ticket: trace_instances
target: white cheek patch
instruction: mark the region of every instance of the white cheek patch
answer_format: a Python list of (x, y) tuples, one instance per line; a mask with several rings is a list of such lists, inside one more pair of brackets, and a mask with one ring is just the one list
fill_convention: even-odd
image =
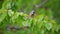
[(34, 14), (35, 11), (33, 9), (30, 14)]

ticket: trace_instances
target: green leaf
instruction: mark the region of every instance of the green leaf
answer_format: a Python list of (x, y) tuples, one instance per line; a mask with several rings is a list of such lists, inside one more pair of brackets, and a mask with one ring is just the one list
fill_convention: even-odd
[(5, 18), (7, 14), (8, 13), (4, 10), (0, 10), (0, 22), (2, 22)]
[(43, 34), (44, 34), (45, 31), (43, 30), (42, 29), (40, 33)]
[(52, 27), (52, 24), (50, 23), (45, 23), (44, 25), (49, 31)]
[(11, 1), (9, 0), (5, 0), (3, 4), (2, 5), (2, 9), (10, 9), (11, 7)]
[(8, 14), (11, 18), (14, 14), (14, 11), (10, 10), (8, 10)]
[(19, 13), (17, 11), (11, 18), (12, 22), (14, 23), (17, 18), (19, 17)]
[(38, 15), (37, 17), (39, 21), (42, 21), (44, 19), (44, 15), (42, 14), (43, 15)]

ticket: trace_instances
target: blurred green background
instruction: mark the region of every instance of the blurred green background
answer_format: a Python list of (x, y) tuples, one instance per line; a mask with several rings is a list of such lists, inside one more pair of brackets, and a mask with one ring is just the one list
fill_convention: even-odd
[(0, 34), (60, 34), (60, 0), (0, 0)]

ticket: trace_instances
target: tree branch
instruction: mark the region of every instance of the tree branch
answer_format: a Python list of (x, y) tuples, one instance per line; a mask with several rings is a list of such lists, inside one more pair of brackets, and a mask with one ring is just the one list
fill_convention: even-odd
[(34, 6), (37, 8), (40, 8), (49, 0), (43, 0), (43, 2), (38, 5)]

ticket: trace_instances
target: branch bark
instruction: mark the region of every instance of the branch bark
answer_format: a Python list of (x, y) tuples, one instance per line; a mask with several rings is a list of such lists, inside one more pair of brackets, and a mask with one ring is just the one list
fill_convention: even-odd
[(37, 8), (41, 8), (48, 0), (43, 0), (43, 2), (42, 2), (38, 5), (34, 6)]

